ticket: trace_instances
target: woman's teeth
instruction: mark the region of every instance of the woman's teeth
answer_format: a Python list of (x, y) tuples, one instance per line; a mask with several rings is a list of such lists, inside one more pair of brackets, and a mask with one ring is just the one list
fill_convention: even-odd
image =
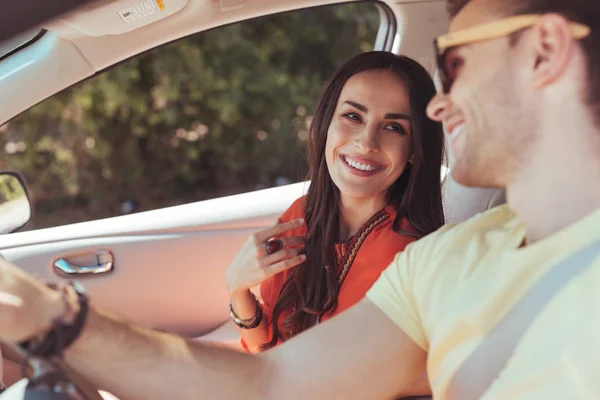
[(361, 163), (353, 160), (346, 157), (343, 158), (346, 162), (346, 163), (355, 168), (360, 170), (369, 172), (374, 171), (378, 169), (378, 167), (373, 166)]

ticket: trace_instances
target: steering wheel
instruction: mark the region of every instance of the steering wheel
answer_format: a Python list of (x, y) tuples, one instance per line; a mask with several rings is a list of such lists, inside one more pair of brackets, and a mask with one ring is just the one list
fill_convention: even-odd
[(29, 375), (7, 388), (0, 396), (0, 400), (80, 400), (103, 400), (98, 392), (86, 379), (66, 365), (62, 359), (56, 358), (48, 360), (30, 356), (22, 349), (14, 344), (0, 339), (0, 349), (4, 358), (22, 366), (24, 375)]

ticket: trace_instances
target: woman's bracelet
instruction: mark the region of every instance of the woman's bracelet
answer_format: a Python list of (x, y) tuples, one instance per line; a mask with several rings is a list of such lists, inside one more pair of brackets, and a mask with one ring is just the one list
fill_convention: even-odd
[(254, 297), (256, 304), (256, 312), (254, 316), (248, 319), (240, 319), (236, 314), (233, 309), (232, 302), (230, 302), (230, 316), (231, 318), (237, 326), (243, 329), (253, 329), (259, 326), (262, 320), (263, 313), (261, 304), (257, 297)]

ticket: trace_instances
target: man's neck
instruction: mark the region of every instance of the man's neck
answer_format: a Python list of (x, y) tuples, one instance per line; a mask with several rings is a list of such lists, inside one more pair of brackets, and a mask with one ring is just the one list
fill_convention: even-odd
[(371, 218), (374, 214), (382, 209), (386, 206), (386, 201), (385, 196), (370, 198), (352, 198), (342, 195), (340, 203), (340, 239), (344, 240), (353, 235), (361, 228), (363, 224)]
[(527, 232), (527, 242), (532, 243), (543, 239), (567, 227), (588, 215), (600, 207), (600, 132), (593, 126), (572, 127), (561, 131), (560, 125), (553, 128), (556, 142), (540, 146), (535, 157), (519, 174), (507, 188), (507, 201), (512, 210), (516, 212), (525, 225)]

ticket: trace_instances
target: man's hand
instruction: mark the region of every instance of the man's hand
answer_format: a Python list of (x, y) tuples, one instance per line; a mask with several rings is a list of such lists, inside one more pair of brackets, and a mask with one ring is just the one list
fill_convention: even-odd
[(0, 257), (0, 337), (8, 341), (17, 342), (27, 339), (35, 335), (44, 333), (51, 328), (53, 320), (63, 314), (65, 305), (61, 294), (47, 287), (41, 282)]

